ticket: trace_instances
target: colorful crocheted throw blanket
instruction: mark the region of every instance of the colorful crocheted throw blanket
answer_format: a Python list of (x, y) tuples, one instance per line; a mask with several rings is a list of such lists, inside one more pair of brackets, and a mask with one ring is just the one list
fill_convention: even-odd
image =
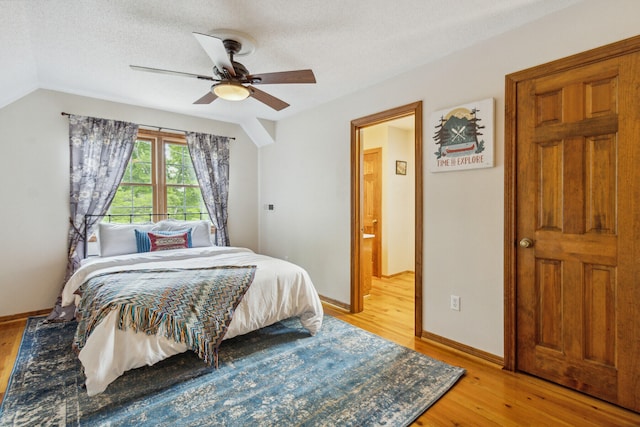
[(84, 283), (78, 290), (81, 296), (77, 317), (79, 321), (73, 345), (78, 351), (82, 349), (93, 330), (111, 311), (118, 310), (118, 328), (122, 330), (131, 329), (139, 333), (158, 334), (186, 345), (208, 364), (217, 364), (217, 351), (232, 318), (234, 311), (251, 284), (255, 274), (256, 266), (226, 266), (220, 267), (190, 269), (134, 270), (96, 275)]

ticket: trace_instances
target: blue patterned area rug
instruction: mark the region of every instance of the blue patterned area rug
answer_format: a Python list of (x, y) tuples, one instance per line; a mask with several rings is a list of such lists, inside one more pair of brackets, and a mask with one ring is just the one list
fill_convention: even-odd
[(100, 395), (88, 397), (84, 389), (81, 366), (71, 348), (75, 323), (43, 324), (43, 318), (29, 319), (13, 372), (0, 411), (0, 426), (30, 425), (187, 426), (219, 425), (224, 426), (402, 426), (409, 425), (448, 390), (464, 373), (463, 369), (451, 366), (395, 344), (330, 316), (325, 316), (322, 331), (312, 338), (295, 318), (284, 321), (250, 334), (224, 341), (220, 348), (220, 366), (218, 370), (206, 366), (192, 351), (178, 355), (152, 366), (129, 371), (113, 383)]

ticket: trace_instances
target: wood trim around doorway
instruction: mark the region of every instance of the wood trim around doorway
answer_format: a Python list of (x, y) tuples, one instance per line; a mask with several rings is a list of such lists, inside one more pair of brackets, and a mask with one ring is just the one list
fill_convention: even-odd
[(363, 310), (363, 295), (360, 288), (360, 256), (363, 226), (362, 221), (362, 184), (362, 171), (363, 149), (359, 134), (361, 129), (394, 119), (414, 115), (415, 161), (415, 288), (415, 336), (422, 336), (422, 306), (423, 232), (423, 122), (422, 101), (413, 103), (377, 113), (351, 121), (351, 279), (351, 312), (356, 313)]
[(504, 215), (504, 370), (516, 371), (516, 274), (517, 270), (516, 257), (517, 250), (516, 221), (516, 205), (517, 171), (516, 167), (517, 143), (516, 137), (517, 109), (517, 87), (519, 83), (528, 80), (542, 77), (555, 73), (568, 71), (572, 69), (607, 59), (640, 51), (640, 35), (628, 39), (534, 67), (507, 75), (505, 79), (505, 148)]

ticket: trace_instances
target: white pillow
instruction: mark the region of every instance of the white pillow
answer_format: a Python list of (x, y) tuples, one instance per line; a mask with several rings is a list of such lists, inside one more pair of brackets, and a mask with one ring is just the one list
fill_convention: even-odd
[(103, 257), (127, 254), (137, 253), (137, 247), (135, 233), (135, 229), (143, 231), (157, 231), (157, 225), (152, 223), (140, 224), (99, 223), (98, 228), (98, 237), (100, 256)]
[(158, 231), (176, 231), (183, 230), (191, 227), (192, 247), (203, 247), (214, 246), (211, 237), (211, 223), (206, 220), (187, 221), (171, 219), (163, 220), (157, 223)]

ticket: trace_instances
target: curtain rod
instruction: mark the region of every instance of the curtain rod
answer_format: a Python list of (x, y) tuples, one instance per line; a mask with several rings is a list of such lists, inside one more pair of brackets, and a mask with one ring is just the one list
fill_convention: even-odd
[[(168, 130), (180, 132), (187, 134), (185, 133), (191, 132), (185, 130), (166, 127), (161, 127), (152, 125), (138, 124), (138, 126), (140, 126), (150, 128), (156, 128), (159, 132), (163, 130)], [(72, 114), (64, 112), (60, 112), (62, 116), (69, 116)], [(226, 137), (231, 140), (235, 140), (237, 138), (233, 137)]]

